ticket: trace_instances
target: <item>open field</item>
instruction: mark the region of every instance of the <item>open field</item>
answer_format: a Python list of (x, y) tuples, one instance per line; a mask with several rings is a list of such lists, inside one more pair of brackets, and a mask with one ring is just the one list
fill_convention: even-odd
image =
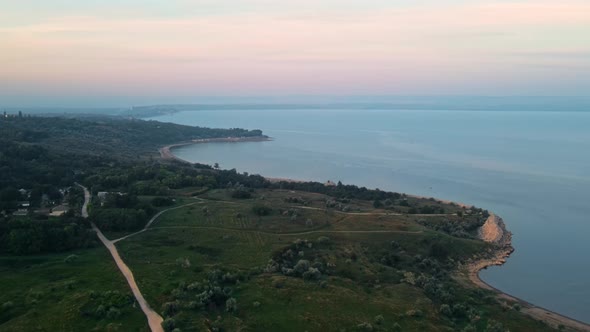
[[(538, 331), (551, 330), (543, 324), (527, 318), (509, 306), (502, 307), (494, 299), (492, 293), (460, 285), (447, 276), (456, 261), (464, 261), (488, 247), (484, 242), (467, 238), (458, 238), (430, 229), (416, 222), (421, 218), (431, 218), (431, 222), (458, 217), (397, 215), (371, 207), (368, 202), (350, 202), (359, 212), (340, 212), (325, 208), (325, 196), (317, 194), (264, 190), (256, 191), (250, 199), (233, 199), (227, 190), (216, 190), (195, 198), (195, 204), (167, 212), (158, 218), (149, 230), (116, 243), (121, 255), (133, 271), (139, 286), (150, 305), (182, 331), (225, 330), (337, 331), (341, 330), (408, 331), (444, 331), (472, 326), (483, 331), (493, 319), (513, 331), (532, 330)], [(307, 261), (310, 266), (307, 274), (296, 272), (302, 261)], [(449, 303), (453, 313), (441, 314), (441, 306)], [(260, 204), (271, 208), (260, 215)], [(305, 203), (289, 201), (295, 195)]]
[(132, 295), (124, 279), (112, 261), (108, 252), (102, 246), (92, 249), (75, 251), (66, 253), (24, 257), (20, 256), (0, 257), (0, 302), (3, 306), (0, 310), (0, 331), (149, 331), (144, 317), (140, 310), (135, 307)]

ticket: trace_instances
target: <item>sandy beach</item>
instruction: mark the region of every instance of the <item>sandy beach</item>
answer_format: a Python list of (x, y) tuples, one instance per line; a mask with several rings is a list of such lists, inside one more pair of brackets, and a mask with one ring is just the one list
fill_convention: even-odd
[(197, 139), (187, 142), (183, 142), (170, 145), (160, 148), (159, 151), (161, 158), (166, 159), (172, 159), (184, 162), (190, 163), (190, 162), (177, 157), (171, 152), (171, 150), (178, 147), (190, 145), (194, 144), (213, 143), (229, 143), (248, 142), (252, 142), (271, 141), (272, 138), (265, 136), (254, 136), (250, 137), (229, 137), (219, 138)]

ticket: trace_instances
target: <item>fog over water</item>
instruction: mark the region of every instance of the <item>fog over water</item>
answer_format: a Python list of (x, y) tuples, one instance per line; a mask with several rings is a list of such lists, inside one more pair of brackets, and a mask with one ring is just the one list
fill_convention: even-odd
[(187, 111), (154, 118), (154, 120), (211, 127), (261, 129), (275, 140), (267, 142), (197, 144), (174, 149), (174, 153), (182, 159), (211, 164), (218, 162), (222, 168), (230, 168), (266, 176), (323, 181), (329, 180), (369, 187), (453, 200), (476, 205), (490, 210), (503, 217), (513, 236), (515, 252), (504, 266), (490, 268), (480, 273), (483, 279), (497, 288), (535, 304), (590, 323), (590, 182), (590, 112), (565, 112), (556, 107), (555, 112), (416, 110), (249, 110)]

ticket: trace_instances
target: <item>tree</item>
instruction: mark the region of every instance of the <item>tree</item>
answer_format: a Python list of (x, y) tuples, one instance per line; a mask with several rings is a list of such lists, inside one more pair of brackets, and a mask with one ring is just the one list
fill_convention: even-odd
[(214, 163), (214, 167), (215, 169), (219, 169), (220, 167), (219, 163), (215, 162), (217, 163)]

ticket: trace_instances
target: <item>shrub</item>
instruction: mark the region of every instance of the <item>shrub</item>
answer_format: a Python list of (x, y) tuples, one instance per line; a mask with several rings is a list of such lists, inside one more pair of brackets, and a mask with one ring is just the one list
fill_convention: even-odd
[(106, 314), (106, 307), (103, 305), (99, 305), (95, 312), (96, 316), (103, 318)]
[(233, 312), (237, 311), (238, 308), (236, 299), (234, 298), (229, 298), (226, 302), (226, 311), (229, 312)]
[(452, 311), (449, 305), (447, 304), (442, 304), (440, 307), (439, 312), (443, 315), (449, 317), (453, 316), (452, 315)]
[(332, 240), (328, 237), (324, 236), (320, 236), (319, 238), (318, 236), (317, 242), (320, 244), (329, 244), (331, 241)]
[(112, 319), (118, 318), (121, 314), (120, 310), (114, 307), (110, 307), (106, 314), (107, 318)]
[(175, 315), (178, 310), (178, 303), (176, 302), (167, 302), (162, 305), (162, 311), (164, 315), (164, 316), (169, 317)]
[(174, 330), (176, 323), (174, 319), (172, 318), (167, 318), (162, 322), (162, 326), (165, 332), (171, 332)]
[(374, 318), (374, 320), (375, 324), (380, 325), (384, 322), (384, 318), (383, 315), (379, 315)]
[(181, 266), (183, 268), (189, 268), (191, 265), (190, 260), (187, 258), (179, 258), (175, 260), (176, 264), (176, 265)]
[(307, 271), (302, 274), (303, 279), (308, 280), (317, 280), (321, 278), (321, 272), (316, 268), (310, 267)]
[(302, 274), (309, 270), (310, 266), (310, 262), (307, 260), (299, 260), (293, 268), (295, 272), (299, 275), (304, 275)]

